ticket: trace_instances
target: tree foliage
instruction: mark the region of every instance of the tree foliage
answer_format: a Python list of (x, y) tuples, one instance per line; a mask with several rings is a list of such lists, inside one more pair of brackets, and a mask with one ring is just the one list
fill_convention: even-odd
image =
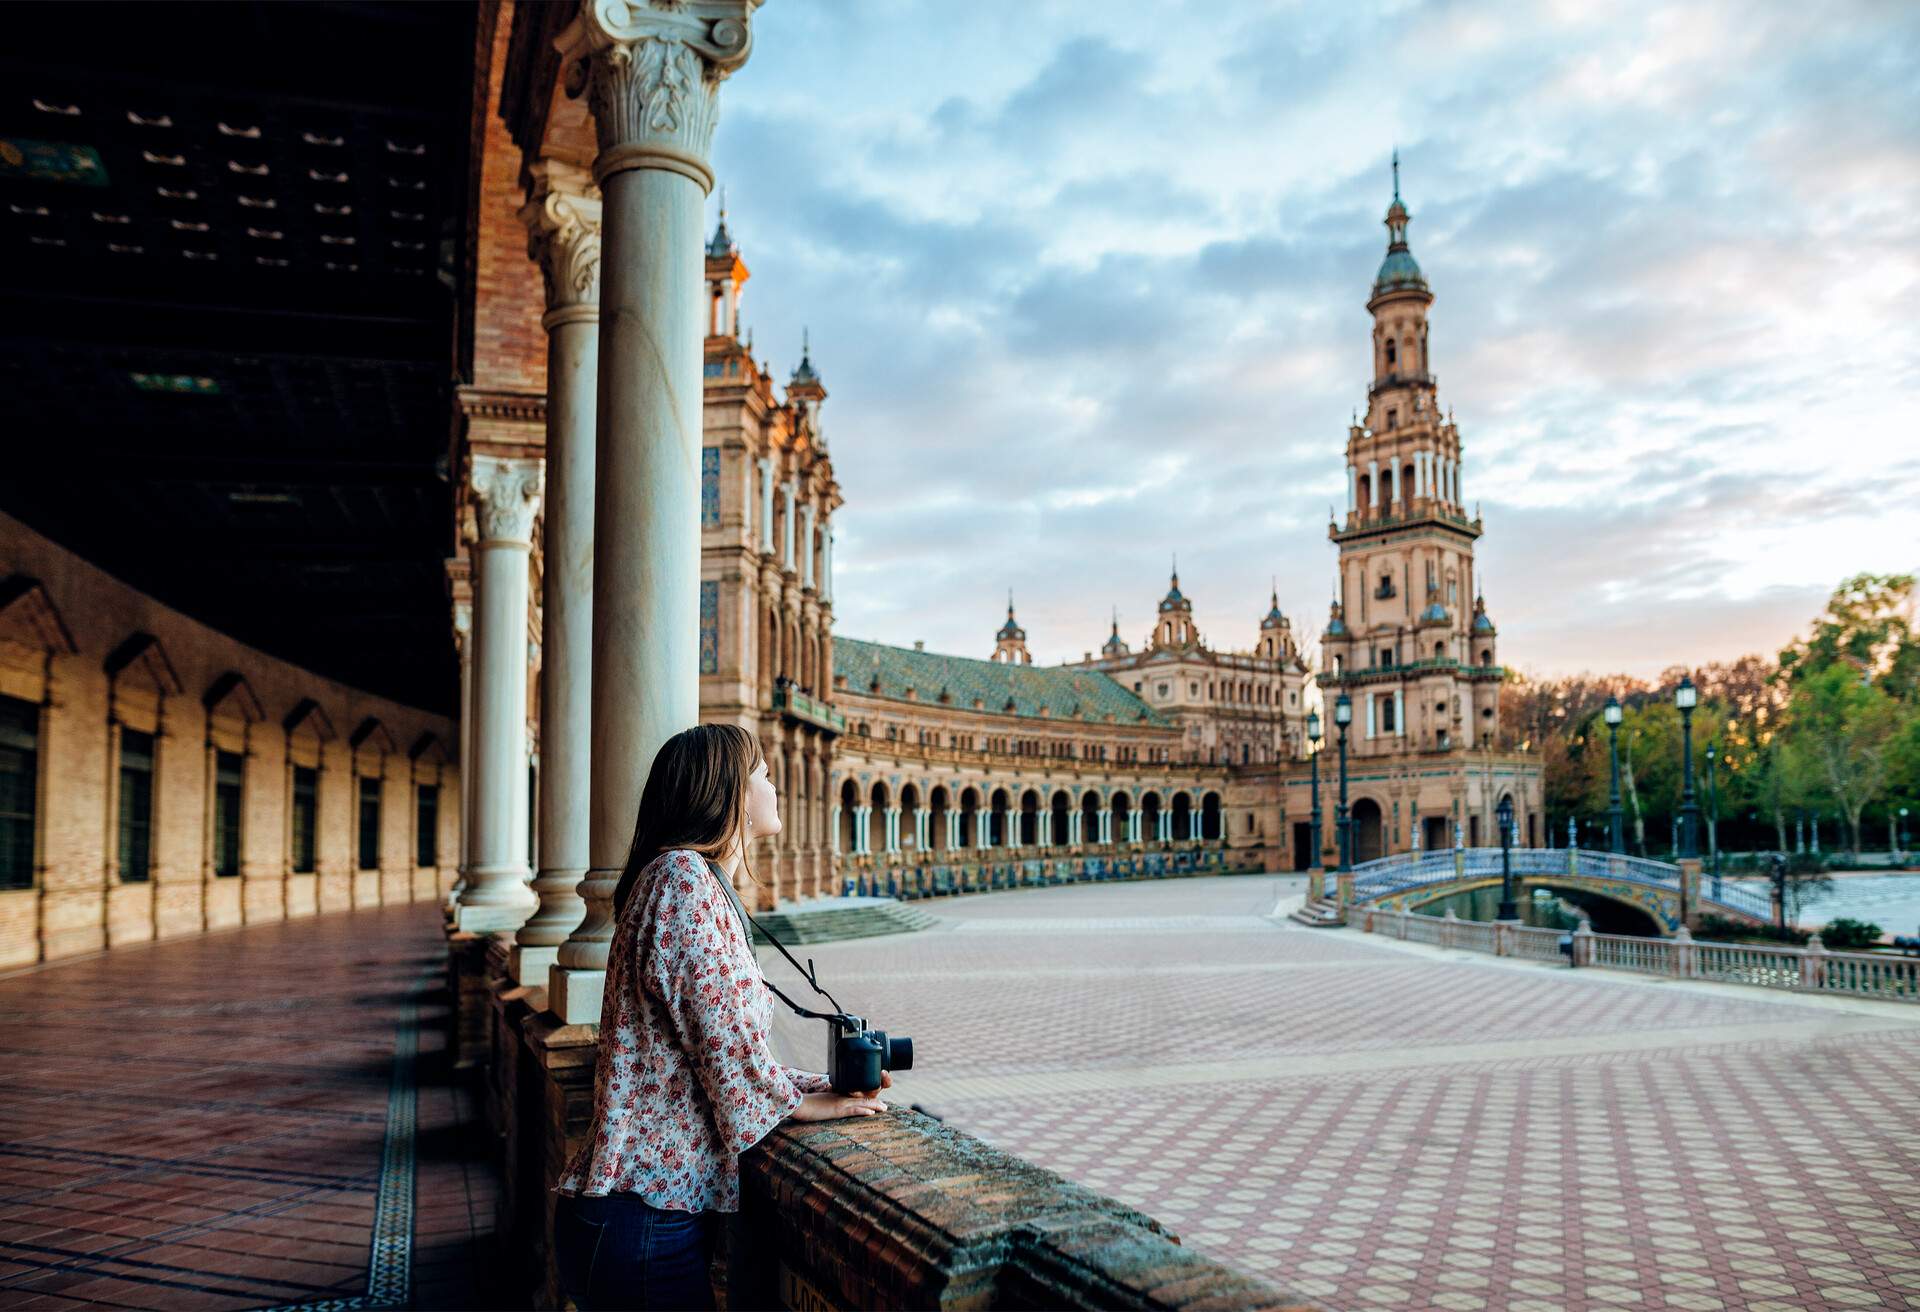
[(1691, 670), (1677, 665), (1653, 680), (1584, 674), (1553, 680), (1517, 678), (1504, 690), (1508, 736), (1541, 752), (1547, 808), (1556, 825), (1571, 814), (1591, 826), (1581, 842), (1603, 846), (1611, 795), (1611, 742), (1601, 713), (1610, 695), (1620, 699), (1624, 717), (1617, 731), (1621, 800), (1628, 850), (1652, 855), (1668, 852), (1683, 792), (1682, 727), (1672, 696), (1683, 675), (1691, 675), (1701, 697), (1691, 721), (1696, 799), (1704, 814), (1709, 803), (1706, 750), (1713, 748), (1712, 801), (1719, 816), (1752, 844), (1787, 851), (1804, 839), (1803, 816), (1843, 822), (1846, 845), (1857, 851), (1890, 843), (1888, 823), (1902, 804), (1920, 816), (1920, 632), (1916, 632), (1914, 576), (1861, 574), (1843, 581), (1809, 630), (1774, 658), (1753, 654)]

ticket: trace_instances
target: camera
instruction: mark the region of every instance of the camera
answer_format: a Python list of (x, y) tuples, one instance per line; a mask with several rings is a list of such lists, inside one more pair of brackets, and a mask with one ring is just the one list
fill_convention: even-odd
[(827, 1075), (832, 1090), (843, 1095), (880, 1089), (882, 1071), (904, 1071), (912, 1068), (912, 1039), (907, 1037), (889, 1037), (885, 1032), (867, 1029), (862, 1018), (843, 1014), (828, 1018), (832, 1033), (829, 1044)]

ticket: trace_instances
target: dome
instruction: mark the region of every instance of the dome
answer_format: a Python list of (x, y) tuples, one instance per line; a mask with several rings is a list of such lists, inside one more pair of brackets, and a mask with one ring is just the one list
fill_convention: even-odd
[(1426, 287), (1423, 273), (1408, 249), (1389, 250), (1378, 272), (1375, 285), (1377, 289), (1388, 289), (1396, 287)]
[(1261, 629), (1287, 626), (1287, 620), (1277, 603), (1277, 588), (1272, 596), (1269, 610), (1261, 621)]
[(1485, 609), (1484, 597), (1476, 598), (1475, 609), (1472, 624), (1472, 632), (1477, 633), (1492, 634), (1496, 632), (1495, 626)]
[(1432, 622), (1443, 623), (1447, 621), (1449, 617), (1443, 605), (1436, 600), (1429, 604), (1421, 616), (1422, 622)]
[(1179, 589), (1177, 570), (1171, 576), (1169, 591), (1159, 604), (1159, 611), (1164, 612), (1171, 610), (1188, 608), (1190, 604)]

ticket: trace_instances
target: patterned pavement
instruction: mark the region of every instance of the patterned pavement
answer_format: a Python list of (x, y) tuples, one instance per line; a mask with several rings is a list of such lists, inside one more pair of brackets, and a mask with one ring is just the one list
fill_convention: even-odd
[[(1332, 1308), (1565, 1309), (1920, 1307), (1920, 1009), (1533, 965), (1295, 926), (1268, 915), (1298, 880), (1242, 877), (1009, 892), (922, 904), (945, 923), (921, 934), (806, 948), (844, 1005), (881, 1029), (914, 1036), (920, 1069), (898, 1076), (894, 1097), (1161, 1217), (1190, 1245)], [(788, 1061), (819, 1068), (825, 1026), (782, 1014), (779, 1040)], [(783, 987), (792, 969), (767, 949), (767, 970)]]
[(421, 906), (344, 913), (134, 948), (0, 977), (0, 1308), (134, 1307), (207, 1309), (488, 1307), (485, 1254), (495, 1204), (488, 1166), (465, 1149), (477, 1111), (444, 1067), (444, 945), (437, 907)]

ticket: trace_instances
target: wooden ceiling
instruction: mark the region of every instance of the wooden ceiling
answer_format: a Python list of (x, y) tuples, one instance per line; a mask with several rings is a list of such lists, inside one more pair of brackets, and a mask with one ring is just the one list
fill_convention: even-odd
[(465, 4), (252, 3), (108, 5), (10, 4), (0, 86), (0, 421), (7, 438), (0, 506), (138, 588), (250, 644), (362, 688), (443, 713), (455, 708), (456, 680), (442, 562), (451, 550), (451, 494), (444, 475), (454, 368), (454, 308), (465, 237), (467, 131), (474, 60), (473, 6)]

